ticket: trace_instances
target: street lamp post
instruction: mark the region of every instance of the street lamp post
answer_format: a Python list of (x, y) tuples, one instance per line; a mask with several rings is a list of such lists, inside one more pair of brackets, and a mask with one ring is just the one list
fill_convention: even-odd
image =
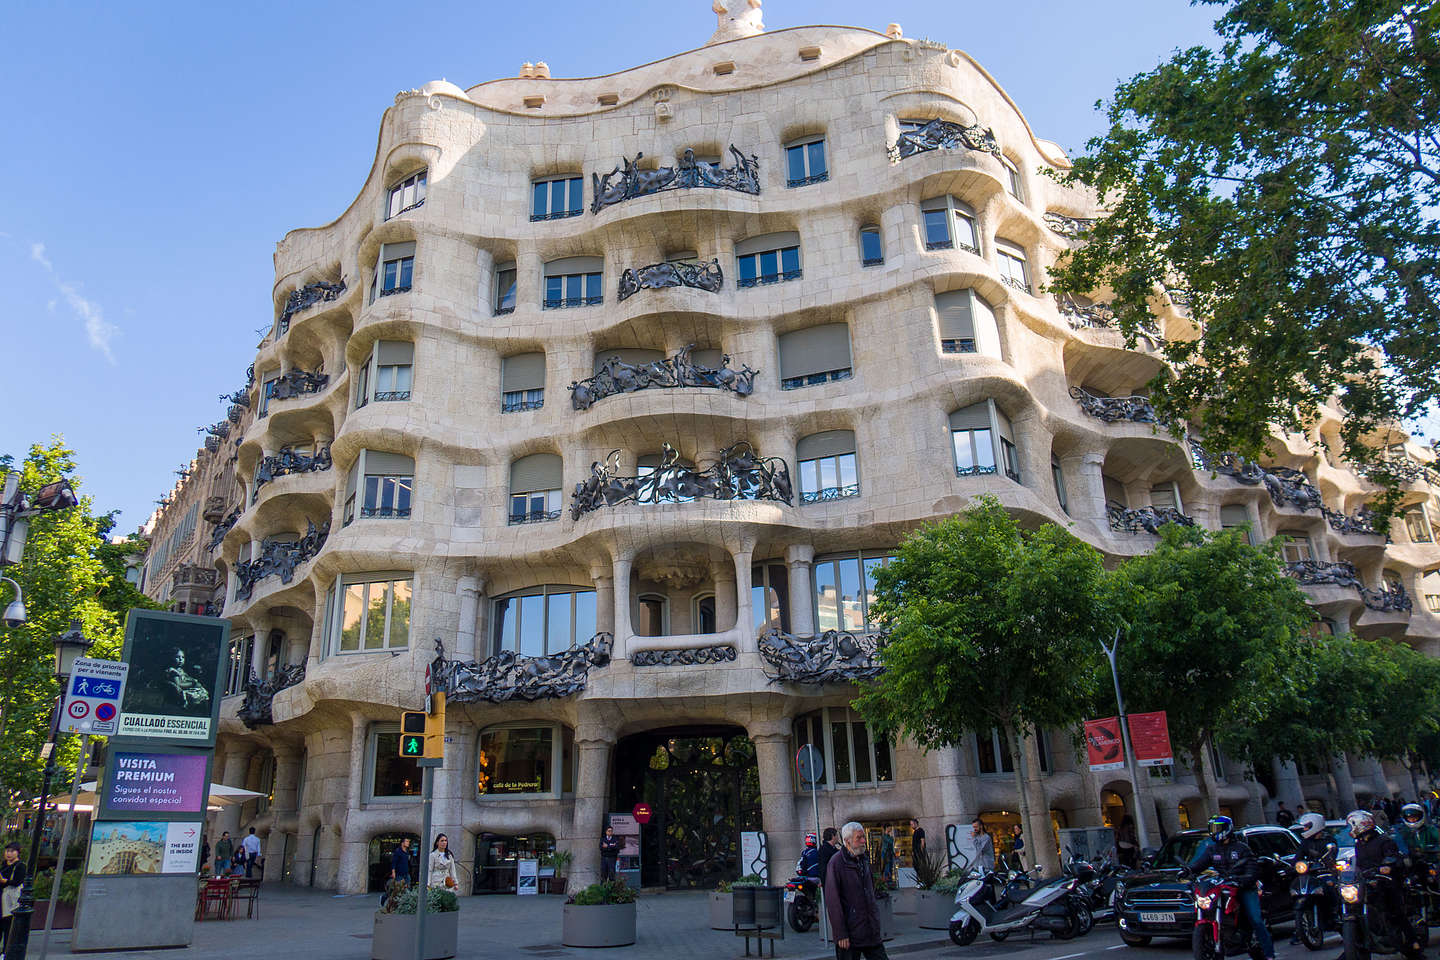
[(1117, 628), (1112, 644), (1106, 645), (1102, 639), (1100, 643), (1107, 657), (1112, 675), (1126, 759), (1127, 770), (1131, 783), (1138, 846), (1143, 849), (1147, 834), (1146, 821), (1141, 800), (1139, 780), (1121, 688), (1119, 683), (1116, 657), (1121, 631)]
[[(33, 878), (38, 868), (39, 850), (43, 834), (45, 810), (51, 783), (56, 767), (56, 745), (60, 712), (66, 682), (77, 658), (83, 655), (94, 642), (83, 635), (80, 620), (72, 620), (70, 629), (55, 638), (56, 673), (61, 692), (52, 706), (49, 736), (42, 752), (45, 764), (24, 882), (19, 903), (13, 913), (5, 960), (25, 960), (34, 906)], [(52, 890), (51, 910), (55, 910), (59, 890)], [(60, 849), (58, 856), (63, 858), (66, 852)]]

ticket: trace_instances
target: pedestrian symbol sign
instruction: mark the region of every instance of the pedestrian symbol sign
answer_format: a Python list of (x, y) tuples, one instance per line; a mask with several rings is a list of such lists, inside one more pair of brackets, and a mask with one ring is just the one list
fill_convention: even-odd
[(402, 715), (399, 748), (399, 757), (407, 759), (419, 759), (425, 757), (425, 750), (427, 723), (427, 713), (406, 710)]
[(66, 732), (105, 735), (114, 735), (117, 731), (118, 705), (123, 694), (129, 665), (123, 662), (79, 657), (75, 662), (61, 715), (61, 729)]
[(423, 736), (411, 736), (404, 737), (401, 754), (406, 757), (419, 757), (423, 755)]

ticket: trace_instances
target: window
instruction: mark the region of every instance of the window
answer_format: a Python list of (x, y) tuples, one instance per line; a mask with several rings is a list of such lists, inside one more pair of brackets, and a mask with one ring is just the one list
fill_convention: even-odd
[(858, 496), (860, 492), (857, 474), (854, 433), (848, 430), (836, 430), (809, 435), (799, 441), (796, 454), (800, 481), (801, 503), (810, 503), (835, 500)]
[(694, 621), (696, 634), (713, 634), (718, 632), (717, 623), (716, 601), (714, 595), (713, 594), (695, 599)]
[(1121, 508), (1128, 508), (1128, 499), (1125, 487), (1120, 481), (1113, 477), (1102, 474), (1102, 485), (1107, 504), (1113, 504)]
[(502, 362), (502, 413), (506, 413), (540, 409), (543, 405), (545, 377), (545, 354), (537, 352), (506, 357)]
[(1178, 484), (1174, 481), (1167, 481), (1152, 486), (1150, 493), (1150, 504), (1157, 509), (1170, 509), (1183, 513), (1183, 505), (1180, 495)]
[(268, 405), (271, 399), (271, 393), (274, 385), (280, 377), (280, 370), (272, 370), (261, 375), (262, 387), (260, 393), (260, 404), (258, 416), (263, 417), (268, 414)]
[(510, 503), (509, 524), (517, 524), (554, 520), (560, 517), (563, 464), (558, 454), (538, 453), (515, 460), (511, 466)]
[(1004, 169), (1006, 189), (1011, 196), (1023, 202), (1023, 197), (1020, 174), (1017, 165), (1005, 157), (1001, 157), (1000, 162)]
[(643, 594), (637, 597), (638, 611), (635, 621), (635, 631), (637, 636), (656, 637), (668, 635), (668, 601), (664, 596), (655, 594)]
[(253, 655), (254, 636), (239, 638), (232, 637), (229, 644), (229, 657), (224, 695), (229, 696), (243, 693), (250, 672)]
[(1013, 439), (1013, 430), (1009, 419), (995, 404), (993, 400), (987, 400), (953, 412), (949, 418), (957, 476), (964, 477), (996, 474), (998, 464), (1007, 476), (1017, 483), (1021, 482), (1018, 451)]
[(517, 269), (514, 262), (498, 264), (496, 270), (496, 275), (494, 305), (494, 314), (498, 316), (512, 313), (516, 305), (517, 277)]
[(542, 656), (561, 652), (587, 642), (596, 633), (596, 594), (592, 588), (580, 586), (549, 585), (529, 589), (495, 599), (494, 604), (493, 652), (510, 651), (523, 656)]
[(1253, 545), (1254, 539), (1247, 509), (1243, 504), (1231, 504), (1220, 507), (1220, 521), (1222, 531), (1244, 529), (1246, 542)]
[(1423, 504), (1405, 514), (1405, 524), (1411, 543), (1432, 543), (1434, 539), (1432, 529)]
[(1031, 292), (1028, 273), (1028, 266), (1023, 248), (1016, 244), (997, 238), (996, 243), (998, 262), (1002, 281), (1009, 286), (1027, 293)]
[(532, 181), (532, 208), (530, 218), (532, 222), (579, 216), (583, 213), (583, 177), (563, 177)]
[(1063, 512), (1068, 515), (1068, 501), (1061, 462), (1056, 457), (1052, 456), (1051, 461), (1051, 468), (1052, 478), (1058, 502)]
[(850, 344), (847, 324), (835, 323), (816, 326), (781, 335), (779, 341), (781, 389), (788, 390), (847, 379), (852, 376)]
[(422, 775), (415, 759), (398, 757), (400, 733), (398, 724), (376, 724), (371, 729), (368, 741), (368, 764), (369, 770), (367, 800), (419, 799), (421, 793)]
[(789, 607), (789, 583), (787, 567), (781, 562), (752, 566), (751, 583), (751, 605), (753, 625), (757, 632), (775, 626), (785, 632), (790, 632)]
[(1432, 613), (1440, 613), (1440, 567), (1423, 573), (1420, 580), (1420, 589), (1424, 597), (1427, 609)]
[(542, 305), (545, 309), (565, 308), (599, 304), (603, 302), (602, 279), (603, 259), (599, 257), (573, 257), (546, 263), (544, 273), (544, 293)]
[(980, 253), (974, 213), (970, 207), (952, 196), (947, 195), (923, 201), (921, 207), (924, 230), (925, 250), (933, 250), (959, 248), (974, 254)]
[(422, 170), (393, 186), (389, 192), (386, 213), (386, 220), (423, 205), (426, 197), (427, 177), (427, 170)]
[(356, 500), (359, 496), (360, 518), (405, 518), (411, 515), (414, 474), (414, 461), (408, 456), (366, 449), (361, 452), (349, 474), (342, 524), (347, 525), (356, 518)]
[(327, 648), (336, 653), (360, 653), (407, 647), (410, 629), (412, 590), (412, 574), (346, 574), (334, 584), (334, 603), (327, 603)]
[(864, 226), (860, 232), (860, 245), (862, 266), (882, 265), (884, 261), (883, 247), (879, 228), (874, 226)]
[(736, 244), (735, 250), (737, 258), (738, 286), (744, 288), (796, 279), (802, 276), (799, 232), (787, 232), (764, 235), (743, 240)]
[(383, 297), (410, 291), (412, 284), (416, 245), (414, 241), (383, 244), (372, 280), (369, 300), (372, 304), (378, 296)]
[(1288, 538), (1288, 542), (1282, 547), (1282, 556), (1287, 563), (1296, 563), (1315, 559), (1313, 545), (1309, 534), (1303, 530), (1290, 529), (1278, 531), (1277, 536)]
[(479, 797), (495, 796), (499, 797), (522, 796), (559, 798), (562, 792), (573, 793), (573, 735), (569, 729), (559, 725), (542, 726), (508, 726), (486, 730), (481, 733), (478, 746), (476, 791)]
[(874, 599), (874, 571), (890, 562), (891, 556), (882, 552), (864, 552), (820, 559), (812, 567), (816, 631), (836, 630), (854, 633), (873, 632), (880, 627), (871, 617), (869, 611)]
[(826, 181), (828, 176), (825, 152), (825, 142), (823, 138), (811, 138), (786, 146), (787, 176), (787, 187), (793, 188)]
[(412, 343), (404, 341), (378, 341), (373, 351), (356, 374), (356, 408), (362, 407), (372, 400), (379, 402), (406, 401), (411, 398), (414, 347)]
[(1014, 766), (1008, 737), (993, 728), (983, 734), (979, 733), (974, 734), (976, 769), (980, 775), (1014, 774)]
[(824, 761), (820, 783), (827, 789), (876, 786), (894, 781), (891, 743), (886, 738), (876, 736), (872, 728), (850, 708), (834, 707), (820, 710), (797, 718), (794, 727), (797, 748), (812, 744), (820, 753)]
[(938, 334), (942, 353), (982, 353), (996, 357), (1000, 356), (998, 326), (991, 305), (972, 288), (935, 294), (935, 305), (938, 321)]

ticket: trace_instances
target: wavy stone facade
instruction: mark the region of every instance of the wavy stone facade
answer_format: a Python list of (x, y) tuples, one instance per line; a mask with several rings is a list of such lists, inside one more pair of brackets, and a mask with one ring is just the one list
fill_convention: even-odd
[[(863, 29), (807, 26), (728, 39), (617, 75), (551, 80), (544, 65), (464, 91), (444, 81), (399, 94), (383, 117), (374, 165), (355, 203), (329, 226), (291, 231), (276, 249), (275, 329), (255, 358), (254, 403), (281, 372), (304, 371), (246, 432), (237, 453), (245, 507), (216, 553), (228, 573), (328, 522), (329, 537), (285, 577), (261, 575), (225, 607), (236, 637), (271, 638), (245, 649), (262, 687), (226, 700), (218, 768), (225, 781), (267, 791), (268, 802), (220, 815), (233, 834), (252, 823), (266, 839), (267, 873), (346, 892), (365, 890), (374, 837), (419, 828), (413, 781), (388, 761), (385, 724), (422, 703), (427, 666), (452, 690), (446, 767), (437, 776), (435, 821), (470, 872), (489, 838), (544, 834), (574, 852), (573, 878), (594, 876), (603, 815), (631, 807), (619, 781), (667, 736), (743, 734), (751, 742), (773, 877), (792, 864), (811, 814), (791, 772), (798, 739), (818, 733), (831, 759), (820, 819), (889, 822), (916, 815), (937, 843), (946, 826), (1015, 807), (1014, 784), (988, 737), (928, 755), (903, 742), (881, 751), (843, 713), (852, 689), (843, 683), (800, 683), (761, 652), (766, 631), (819, 641), (766, 641), (765, 650), (821, 647), (864, 655), (864, 570), (918, 525), (992, 493), (1024, 520), (1062, 522), (1114, 559), (1149, 550), (1155, 519), (1180, 517), (1214, 529), (1241, 516), (1260, 537), (1302, 531), (1308, 560), (1351, 564), (1360, 585), (1375, 591), (1397, 577), (1414, 608), (1331, 582), (1307, 586), (1318, 614), (1340, 628), (1436, 647), (1440, 618), (1423, 601), (1422, 573), (1438, 564), (1434, 544), (1338, 530), (1319, 511), (1276, 500), (1267, 483), (1196, 468), (1196, 453), (1143, 420), (1143, 399), (1102, 418), (1103, 399), (1131, 397), (1161, 366), (1152, 339), (1128, 350), (1098, 304), (1058, 303), (1041, 291), (1047, 265), (1082, 236), (1092, 205), (1034, 171), (1067, 163), (1057, 145), (1037, 138), (995, 80), (962, 52)], [(1055, 731), (1045, 749), (1030, 741), (1030, 802), (1072, 826), (1096, 825), (1130, 799), (1124, 777), (1092, 775)], [(1335, 515), (1352, 515), (1373, 489), (1313, 445), (1335, 428), (1329, 420), (1315, 437), (1283, 437), (1270, 466), (1301, 470)], [(1390, 790), (1395, 771), (1345, 759), (1315, 775), (1280, 766), (1262, 776), (1287, 801)], [(552, 731), (543, 771), (497, 784), (492, 730)], [(1181, 768), (1145, 789), (1170, 831), (1199, 795), (1193, 776)], [(1232, 765), (1213, 786), (1222, 803), (1253, 820), (1270, 797)], [(676, 379), (673, 359), (685, 349), (704, 371), (753, 371), (748, 392)], [(573, 405), (567, 390), (603, 368), (629, 385)], [(721, 282), (685, 283), (666, 262), (717, 265)], [(1436, 516), (1433, 472), (1409, 485), (1407, 499)], [(1159, 335), (1184, 335), (1185, 309), (1167, 302)]]

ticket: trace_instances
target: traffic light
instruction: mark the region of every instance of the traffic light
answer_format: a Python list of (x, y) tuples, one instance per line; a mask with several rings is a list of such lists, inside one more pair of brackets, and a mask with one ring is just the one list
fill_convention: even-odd
[(399, 757), (407, 759), (418, 759), (425, 756), (426, 732), (428, 717), (426, 713), (415, 711), (404, 711), (402, 715), (399, 748)]

